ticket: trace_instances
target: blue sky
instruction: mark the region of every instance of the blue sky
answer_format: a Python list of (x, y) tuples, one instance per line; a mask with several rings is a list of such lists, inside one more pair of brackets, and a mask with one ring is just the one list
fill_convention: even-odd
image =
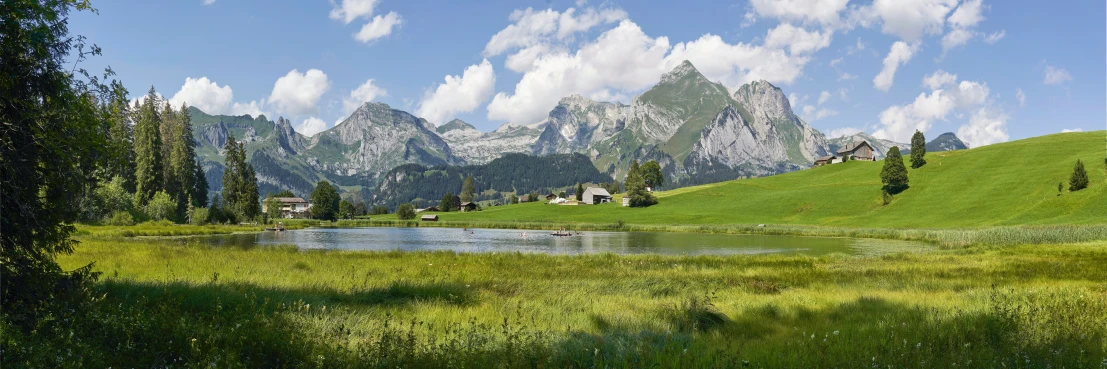
[(733, 90), (750, 80), (767, 79), (790, 95), (794, 111), (815, 127), (833, 136), (860, 130), (904, 142), (916, 128), (931, 136), (956, 131), (971, 147), (1068, 130), (1101, 130), (1107, 125), (1105, 1), (883, 0), (777, 0), (665, 2), (657, 1), (406, 1), (384, 0), (255, 1), (239, 0), (93, 1), (100, 14), (84, 12), (72, 15), (70, 29), (102, 47), (104, 54), (83, 65), (93, 70), (110, 64), (135, 98), (154, 85), (163, 96), (215, 113), (283, 115), (308, 135), (333, 126), (364, 101), (380, 101), (442, 124), (456, 116), (488, 132), (506, 122), (528, 124), (540, 122), (561, 97), (575, 93), (599, 100), (628, 102), (657, 81), (661, 74), (688, 58), (707, 76)]

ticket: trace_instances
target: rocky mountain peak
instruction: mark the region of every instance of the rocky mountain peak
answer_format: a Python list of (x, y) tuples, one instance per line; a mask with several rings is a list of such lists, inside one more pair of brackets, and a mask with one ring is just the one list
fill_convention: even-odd
[(702, 80), (706, 81), (706, 79), (694, 66), (690, 61), (684, 60), (683, 62), (669, 72), (664, 74), (661, 79), (660, 84), (670, 84), (689, 79), (696, 80)]
[(771, 117), (782, 117), (789, 120), (794, 120), (795, 116), (790, 105), (788, 98), (780, 88), (763, 79), (742, 85), (734, 94), (734, 99), (744, 105), (748, 110)]
[(476, 130), (475, 127), (459, 119), (454, 119), (447, 123), (440, 126), (435, 129), (437, 133), (442, 134), (450, 131), (459, 130)]

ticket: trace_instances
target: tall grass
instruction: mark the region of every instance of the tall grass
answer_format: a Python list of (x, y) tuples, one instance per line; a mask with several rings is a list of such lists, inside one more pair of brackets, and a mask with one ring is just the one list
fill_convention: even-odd
[(94, 294), (101, 297), (87, 310), (63, 314), (31, 333), (0, 326), (5, 363), (24, 363), (30, 367), (391, 367), (732, 367), (746, 364), (753, 367), (1100, 367), (1107, 355), (1107, 244), (975, 248), (863, 257), (836, 255), (815, 257), (796, 255), (667, 257), (652, 255), (609, 255), (459, 254), (447, 252), (299, 252), (289, 248), (216, 248), (164, 239), (87, 239), (60, 262), (68, 269), (92, 263), (104, 275)]

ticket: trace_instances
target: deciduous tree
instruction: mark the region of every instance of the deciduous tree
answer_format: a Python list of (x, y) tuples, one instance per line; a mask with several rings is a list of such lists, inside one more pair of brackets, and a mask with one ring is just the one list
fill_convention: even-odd
[(884, 161), (884, 165), (881, 172), (881, 179), (885, 190), (893, 195), (897, 194), (908, 188), (908, 174), (898, 147), (894, 146), (890, 148)]
[(336, 189), (328, 182), (324, 180), (317, 183), (310, 196), (312, 202), (311, 213), (315, 219), (328, 220), (332, 221), (336, 219), (337, 212), (339, 207), (340, 197)]

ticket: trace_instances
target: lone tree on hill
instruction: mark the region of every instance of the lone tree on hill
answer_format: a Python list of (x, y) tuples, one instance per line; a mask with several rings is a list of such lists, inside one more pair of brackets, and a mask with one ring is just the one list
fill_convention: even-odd
[(910, 156), (912, 164), (912, 168), (915, 169), (922, 167), (926, 164), (925, 156), (926, 152), (926, 144), (924, 134), (917, 129), (911, 140), (911, 151)]
[(638, 164), (637, 160), (634, 160), (628, 173), (626, 181), (626, 194), (630, 199), (630, 207), (647, 207), (657, 203), (657, 199), (646, 190), (646, 183), (642, 176), (641, 169)]
[(881, 174), (881, 179), (885, 190), (892, 195), (897, 194), (908, 188), (908, 173), (903, 161), (899, 148), (894, 145), (888, 152), (884, 161), (884, 165)]
[(651, 160), (642, 165), (640, 168), (643, 179), (647, 187), (655, 190), (664, 184), (664, 177), (661, 171), (660, 165), (655, 160)]
[(310, 196), (312, 202), (311, 213), (316, 219), (335, 221), (341, 199), (336, 189), (328, 182), (324, 180), (317, 183)]
[(1069, 182), (1069, 191), (1078, 191), (1083, 189), (1087, 187), (1089, 182), (1086, 171), (1082, 162), (1078, 160), (1075, 166)]

